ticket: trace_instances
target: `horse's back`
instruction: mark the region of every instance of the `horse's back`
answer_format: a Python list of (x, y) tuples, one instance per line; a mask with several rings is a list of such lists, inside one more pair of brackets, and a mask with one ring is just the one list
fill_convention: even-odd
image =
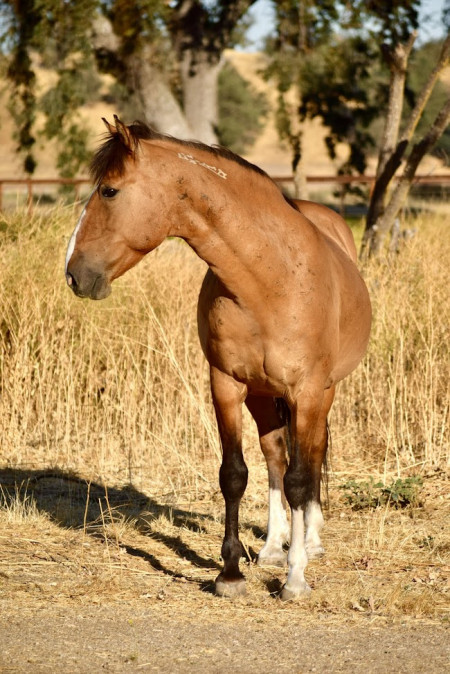
[(296, 208), (318, 228), (320, 232), (330, 238), (356, 263), (357, 257), (357, 252), (356, 247), (351, 230), (344, 219), (337, 213), (333, 210), (323, 205), (311, 201), (303, 200), (292, 200)]

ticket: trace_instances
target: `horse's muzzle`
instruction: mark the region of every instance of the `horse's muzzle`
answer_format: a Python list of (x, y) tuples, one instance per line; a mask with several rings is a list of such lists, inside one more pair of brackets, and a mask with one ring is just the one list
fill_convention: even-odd
[(88, 298), (96, 300), (100, 300), (105, 298), (111, 293), (111, 287), (105, 275), (86, 268), (80, 269), (70, 269), (70, 265), (66, 272), (66, 280), (68, 285), (77, 296), (81, 298)]

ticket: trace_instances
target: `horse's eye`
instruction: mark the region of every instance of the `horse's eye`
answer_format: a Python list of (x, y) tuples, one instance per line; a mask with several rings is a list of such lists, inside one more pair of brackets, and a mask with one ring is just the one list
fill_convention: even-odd
[(114, 197), (118, 192), (118, 190), (114, 188), (107, 186), (103, 186), (101, 189), (101, 194), (103, 197), (110, 198)]

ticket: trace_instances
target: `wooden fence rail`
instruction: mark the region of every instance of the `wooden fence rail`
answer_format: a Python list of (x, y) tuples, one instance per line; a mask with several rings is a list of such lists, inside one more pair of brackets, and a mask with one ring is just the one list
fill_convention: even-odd
[(22, 179), (6, 178), (4, 179), (0, 179), (0, 213), (3, 209), (3, 205), (4, 187), (10, 185), (14, 185), (26, 187), (27, 195), (27, 206), (29, 210), (32, 208), (33, 202), (33, 189), (35, 186), (48, 185), (72, 185), (75, 189), (75, 200), (79, 199), (81, 185), (90, 185), (92, 181), (88, 178), (67, 179), (63, 178), (24, 178)]
[[(375, 181), (375, 176), (371, 175), (334, 175), (330, 176), (307, 176), (306, 178), (307, 182), (315, 183), (356, 184), (373, 184)], [(450, 185), (450, 172), (449, 174), (417, 175), (414, 178), (413, 184), (423, 184)], [(294, 180), (293, 176), (272, 176), (272, 179), (276, 182), (293, 182)]]
[[(24, 178), (20, 179), (10, 178), (0, 178), (0, 213), (3, 209), (3, 205), (4, 187), (11, 185), (26, 187), (27, 197), (27, 206), (30, 211), (33, 205), (33, 191), (34, 187), (45, 185), (72, 185), (75, 189), (75, 201), (79, 200), (81, 186), (91, 184), (90, 178), (77, 178), (73, 179), (55, 178)], [(369, 184), (372, 188), (376, 177), (370, 175), (355, 176), (349, 175), (331, 175), (329, 176), (307, 176), (306, 181), (310, 183), (357, 184)], [(416, 175), (414, 179), (414, 184), (421, 184), (450, 185), (450, 173), (448, 174), (420, 175)], [(294, 179), (292, 175), (286, 175), (284, 176), (272, 176), (274, 181), (280, 183), (293, 183)]]

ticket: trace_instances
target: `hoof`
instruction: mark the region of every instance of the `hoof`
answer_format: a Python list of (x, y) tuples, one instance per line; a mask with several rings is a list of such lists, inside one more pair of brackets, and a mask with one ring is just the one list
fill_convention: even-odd
[(238, 579), (234, 581), (226, 581), (219, 575), (215, 582), (215, 594), (222, 597), (233, 598), (240, 596), (244, 596), (246, 593), (246, 583), (244, 578)]
[(267, 567), (279, 567), (283, 568), (287, 566), (287, 554), (283, 553), (276, 555), (261, 556), (261, 552), (258, 556), (257, 562), (258, 566)]
[(305, 582), (300, 588), (294, 591), (294, 590), (289, 589), (285, 586), (283, 587), (281, 592), (280, 597), (282, 601), (291, 601), (296, 600), (305, 599), (309, 597), (311, 593), (311, 589), (309, 585)]
[(320, 545), (318, 546), (312, 546), (310, 547), (306, 546), (306, 550), (307, 554), (309, 560), (316, 559), (320, 558), (324, 556), (325, 552), (324, 548)]

